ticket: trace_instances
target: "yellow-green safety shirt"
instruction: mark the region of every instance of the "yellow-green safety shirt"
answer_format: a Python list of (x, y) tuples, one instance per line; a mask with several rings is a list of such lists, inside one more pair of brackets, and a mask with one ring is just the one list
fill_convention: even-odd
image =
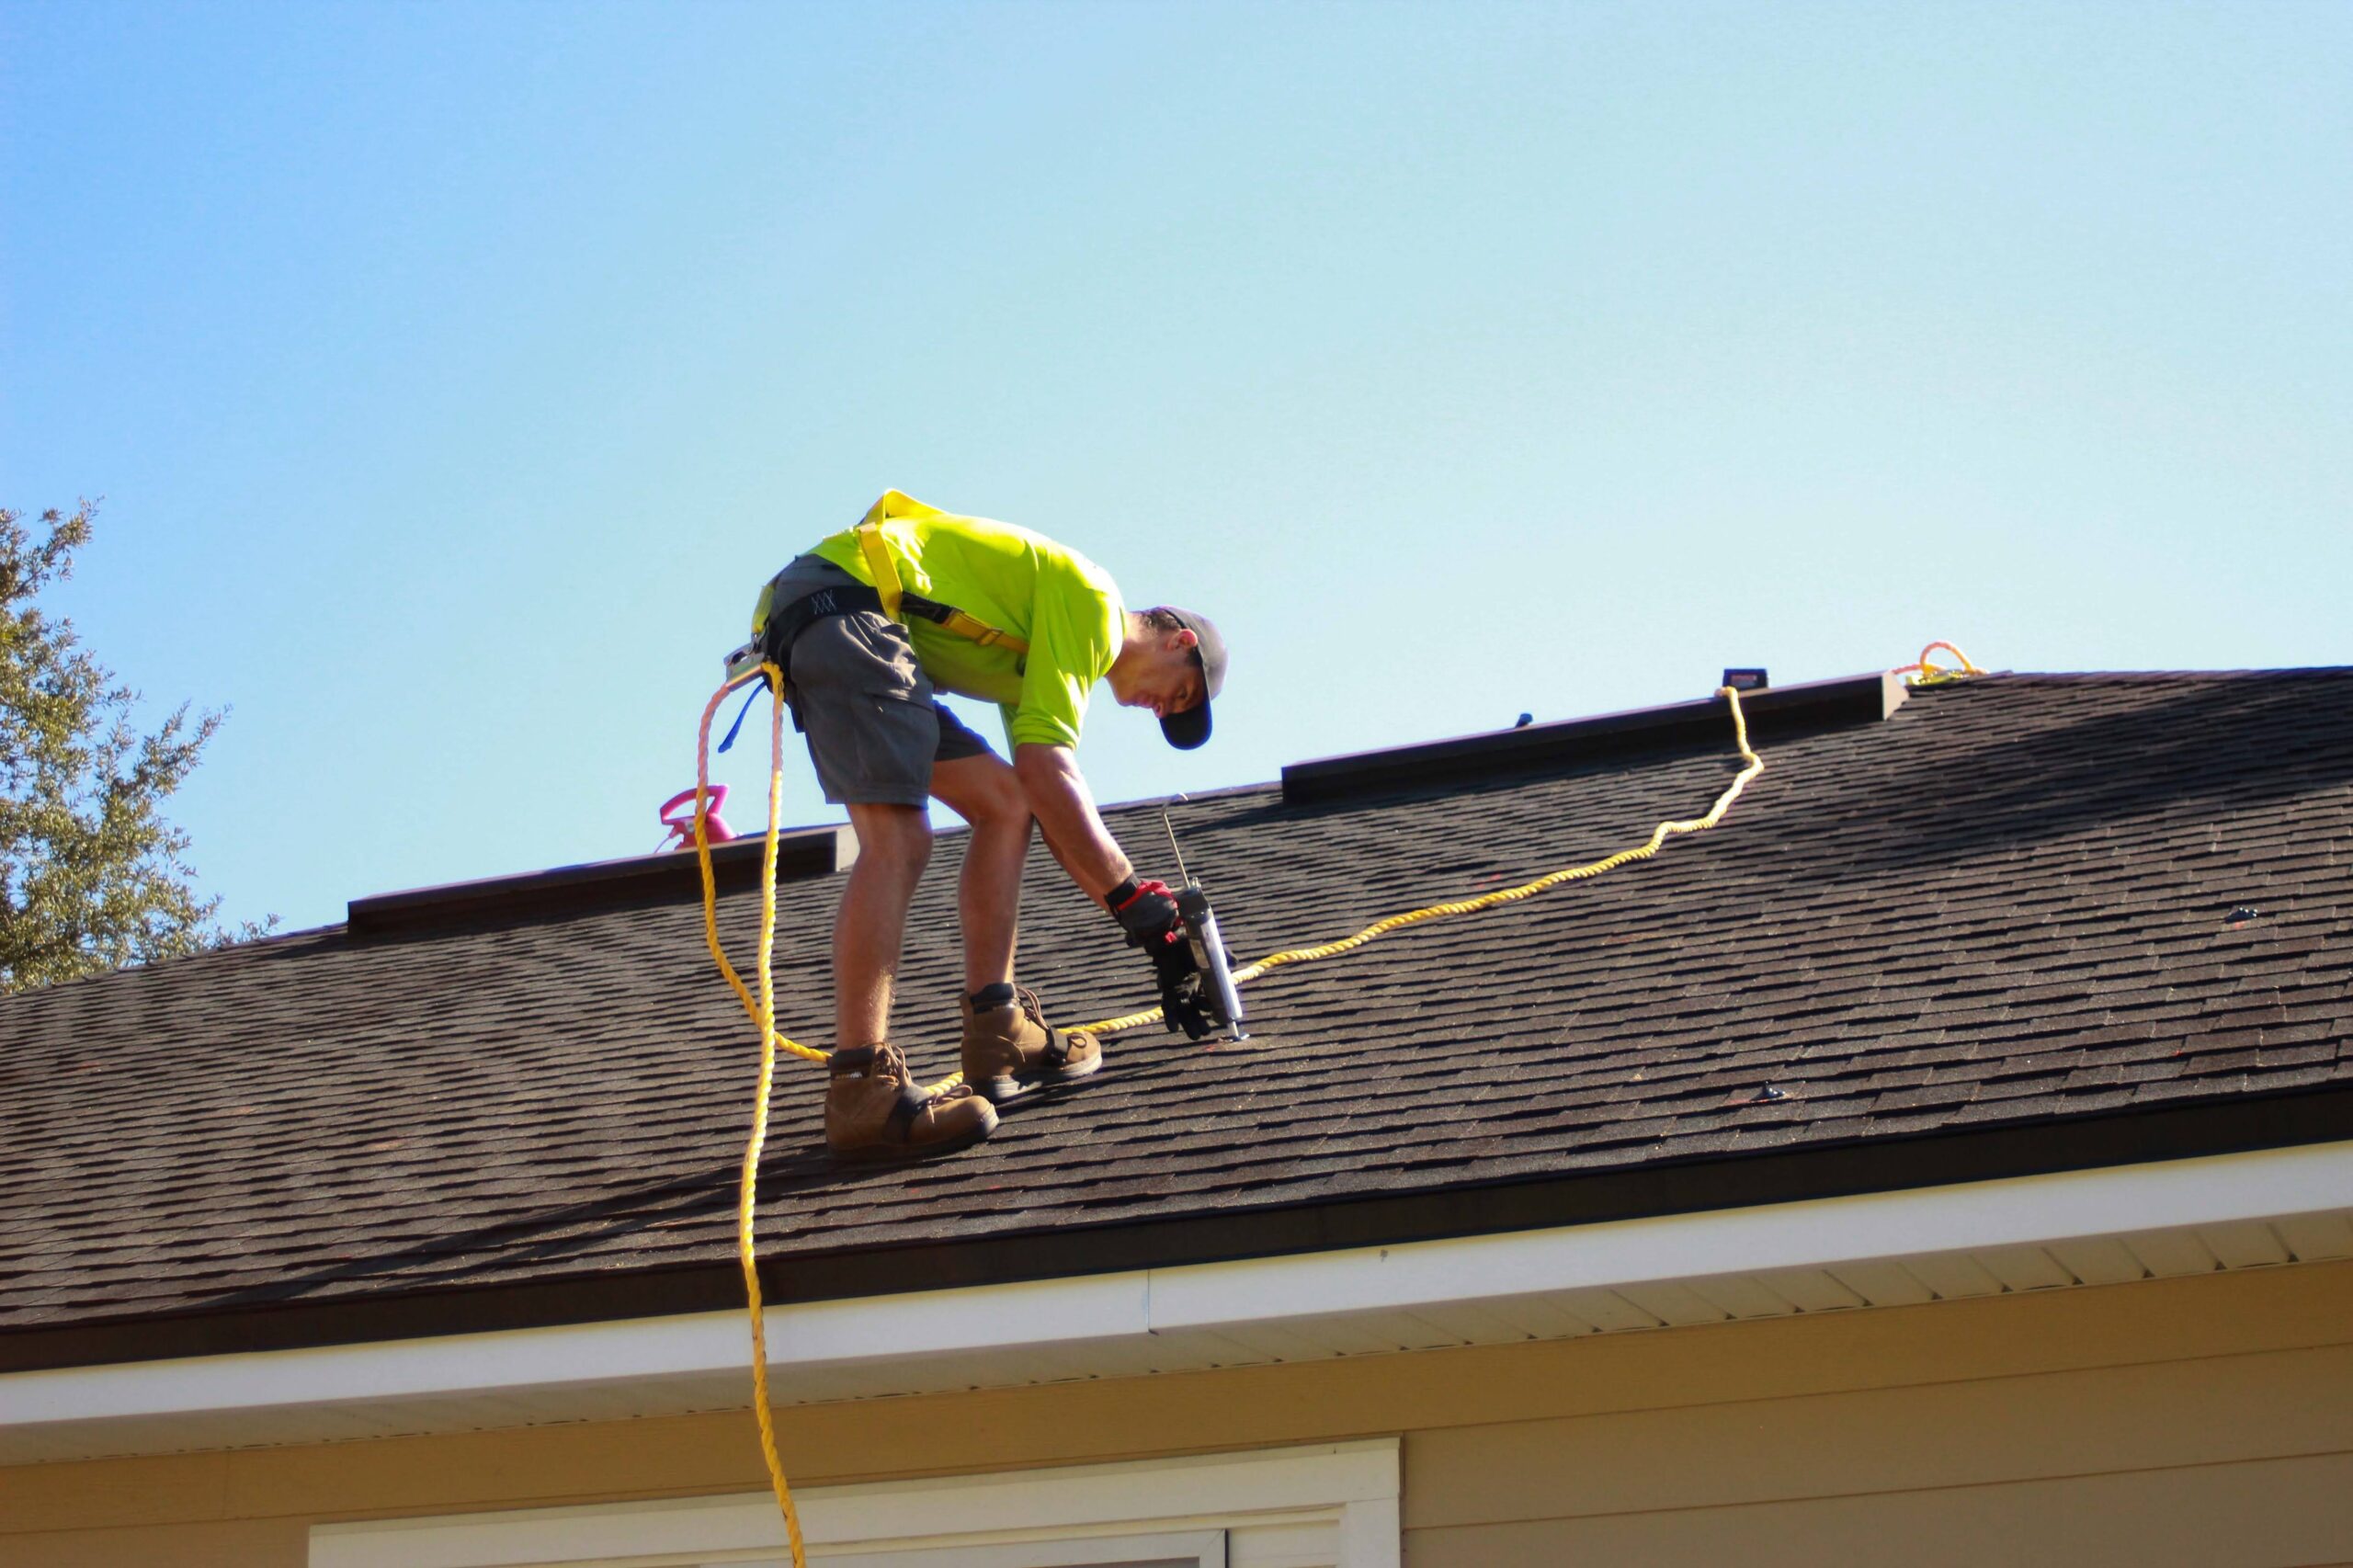
[[(987, 518), (949, 514), (892, 489), (877, 501), (865, 518), (878, 524), (904, 590), (948, 604), (1029, 642), (1028, 654), (980, 644), (919, 617), (907, 621), (915, 655), (936, 687), (998, 704), (1009, 744), (1077, 744), (1091, 687), (1108, 671), (1124, 641), (1125, 610), (1118, 587), (1104, 571), (1074, 551), (1025, 528)], [(812, 552), (873, 585), (854, 527), (824, 539)]]

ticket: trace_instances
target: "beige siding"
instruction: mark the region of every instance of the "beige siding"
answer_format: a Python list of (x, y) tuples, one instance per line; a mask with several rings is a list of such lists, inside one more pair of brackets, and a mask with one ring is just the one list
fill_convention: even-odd
[(306, 1561), (308, 1520), (288, 1518), (212, 1521), (0, 1536), (0, 1562), (14, 1568), (273, 1568), (279, 1564), (300, 1564)]
[(1642, 1564), (1645, 1568), (1740, 1564), (1900, 1563), (1908, 1568), (1986, 1568), (1990, 1564), (2106, 1562), (2145, 1568), (2316, 1564), (2340, 1561), (2353, 1547), (2353, 1456), (2339, 1454), (2245, 1464), (2075, 1476), (2000, 1485), (1812, 1498), (1731, 1507), (1413, 1530), (1407, 1536), (1409, 1568), (1561, 1568), (1567, 1564)]
[(2353, 1552), (2353, 1346), (2155, 1364), (1409, 1433), (1404, 1514), (1415, 1566), (1567, 1562), (1816, 1562), (1830, 1544), (1850, 1556), (1870, 1540), (1908, 1540), (1907, 1562), (1984, 1562), (1991, 1531), (2068, 1559), (2094, 1550), (2112, 1561), (2302, 1563)]
[[(786, 1460), (802, 1483), (1021, 1467), (1404, 1433), (1407, 1561), (1415, 1568), (1579, 1563), (2069, 1561), (2273, 1565), (2353, 1561), (2353, 1264), (2331, 1264), (1552, 1342), (786, 1410)], [(313, 1521), (759, 1489), (763, 1483), (747, 1415), (735, 1414), (0, 1470), (0, 1562), (27, 1568), (140, 1563), (297, 1568)]]

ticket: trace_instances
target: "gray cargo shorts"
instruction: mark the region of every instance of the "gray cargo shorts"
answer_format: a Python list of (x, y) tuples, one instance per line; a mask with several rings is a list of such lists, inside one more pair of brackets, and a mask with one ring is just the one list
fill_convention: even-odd
[[(789, 653), (788, 698), (826, 800), (834, 803), (925, 805), (929, 798), (933, 764), (993, 753), (987, 743), (943, 706), (916, 658), (906, 627), (875, 611), (854, 611), (818, 618), (801, 633)], [(824, 559), (803, 554), (777, 574), (770, 603), (778, 609), (821, 588), (858, 583), (853, 575)]]

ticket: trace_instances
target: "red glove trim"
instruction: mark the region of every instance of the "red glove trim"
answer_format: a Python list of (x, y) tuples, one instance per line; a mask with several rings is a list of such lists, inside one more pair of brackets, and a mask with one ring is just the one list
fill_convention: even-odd
[(1135, 882), (1133, 891), (1129, 897), (1110, 906), (1110, 911), (1116, 915), (1148, 895), (1157, 894), (1173, 898), (1173, 891), (1164, 882), (1156, 880)]

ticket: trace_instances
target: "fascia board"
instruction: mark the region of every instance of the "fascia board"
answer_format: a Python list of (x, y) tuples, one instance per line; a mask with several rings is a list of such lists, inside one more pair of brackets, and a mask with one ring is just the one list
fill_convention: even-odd
[[(400, 1398), (697, 1375), (737, 1367), (746, 1359), (746, 1318), (736, 1311), (346, 1346), (20, 1373), (0, 1378), (0, 1428), (17, 1422), (137, 1416), (230, 1409), (256, 1404)], [(765, 1321), (772, 1365), (785, 1366), (873, 1361), (897, 1351), (932, 1356), (1010, 1350), (1070, 1339), (1048, 1326), (1085, 1323), (1097, 1332), (1084, 1337), (1115, 1339), (1150, 1333), (1147, 1270), (1116, 1275), (770, 1308)]]
[(1324, 1312), (1395, 1310), (1553, 1291), (1827, 1265), (2198, 1225), (2353, 1206), (2353, 1142), (2306, 1148), (1595, 1224), (1572, 1228), (1153, 1271), (1152, 1320), (1155, 1331)]

